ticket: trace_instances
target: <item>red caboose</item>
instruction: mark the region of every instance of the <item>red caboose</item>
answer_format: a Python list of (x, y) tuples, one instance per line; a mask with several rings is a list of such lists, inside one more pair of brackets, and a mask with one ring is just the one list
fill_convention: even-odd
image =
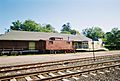
[(74, 50), (72, 46), (72, 41), (67, 40), (63, 40), (63, 38), (59, 37), (50, 37), (49, 40), (41, 40), (39, 41), (40, 45), (38, 46), (40, 46), (40, 50), (44, 51), (44, 50), (51, 53), (54, 52), (55, 53), (60, 51), (67, 52), (72, 52)]

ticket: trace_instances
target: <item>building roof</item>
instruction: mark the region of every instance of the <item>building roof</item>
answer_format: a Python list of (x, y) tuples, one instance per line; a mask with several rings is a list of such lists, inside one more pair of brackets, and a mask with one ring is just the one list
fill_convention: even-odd
[(86, 37), (82, 35), (75, 35), (67, 34), (53, 33), (38, 32), (21, 31), (15, 31), (13, 30), (0, 36), (0, 40), (24, 40), (28, 41), (26, 40), (32, 41), (47, 40), (49, 40), (50, 37), (60, 37), (64, 39), (62, 40), (68, 40), (68, 36), (69, 38), (69, 40), (72, 41), (91, 41), (91, 39)]

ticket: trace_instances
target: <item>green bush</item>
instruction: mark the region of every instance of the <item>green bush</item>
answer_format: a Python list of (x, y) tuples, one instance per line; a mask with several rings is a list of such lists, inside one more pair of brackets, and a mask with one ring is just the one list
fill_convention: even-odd
[(106, 46), (104, 47), (110, 50), (120, 50), (120, 46)]

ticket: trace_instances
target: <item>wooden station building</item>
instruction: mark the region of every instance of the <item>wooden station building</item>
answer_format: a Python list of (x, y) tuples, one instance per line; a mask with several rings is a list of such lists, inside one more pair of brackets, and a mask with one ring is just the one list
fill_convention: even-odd
[(37, 52), (46, 53), (50, 53), (54, 52), (54, 53), (62, 51), (60, 52), (72, 52), (76, 50), (87, 50), (91, 48), (89, 44), (92, 44), (89, 42), (93, 41), (91, 39), (86, 37), (82, 35), (73, 35), (67, 34), (53, 33), (37, 32), (21, 31), (12, 31), (14, 30), (11, 31), (0, 36), (0, 52), (3, 53), (10, 53), (15, 52), (19, 53), (26, 52)]

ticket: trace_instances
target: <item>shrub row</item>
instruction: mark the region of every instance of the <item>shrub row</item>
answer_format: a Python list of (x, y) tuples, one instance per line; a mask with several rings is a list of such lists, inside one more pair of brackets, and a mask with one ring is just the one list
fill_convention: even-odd
[(120, 50), (120, 46), (106, 46), (104, 47), (110, 50)]

